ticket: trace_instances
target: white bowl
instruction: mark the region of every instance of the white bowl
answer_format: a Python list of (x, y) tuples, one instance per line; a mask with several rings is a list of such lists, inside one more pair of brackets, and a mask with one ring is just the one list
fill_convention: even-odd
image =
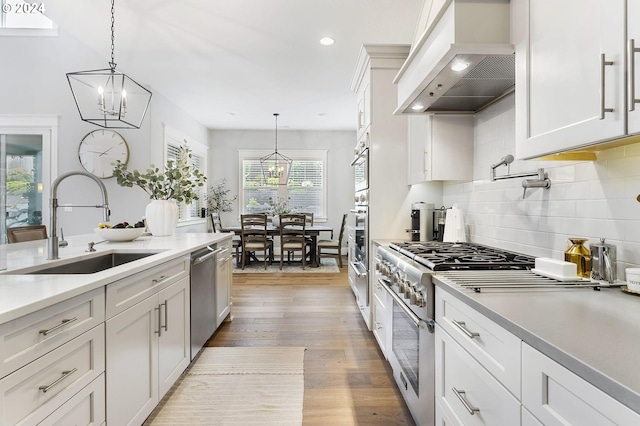
[(141, 236), (144, 231), (143, 227), (138, 228), (98, 228), (94, 229), (95, 233), (102, 238), (108, 241), (121, 242), (127, 241), (131, 241)]

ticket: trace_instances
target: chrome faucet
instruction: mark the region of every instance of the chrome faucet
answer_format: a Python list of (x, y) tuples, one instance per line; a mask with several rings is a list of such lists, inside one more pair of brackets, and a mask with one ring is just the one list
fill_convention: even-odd
[(87, 207), (100, 208), (104, 209), (104, 222), (108, 221), (110, 217), (110, 212), (108, 204), (108, 198), (106, 188), (101, 180), (95, 176), (87, 172), (77, 171), (73, 171), (61, 175), (55, 179), (51, 187), (50, 204), (50, 235), (48, 239), (48, 260), (58, 259), (58, 253), (59, 245), (57, 233), (57, 207), (58, 209), (57, 188), (61, 182), (68, 177), (76, 175), (85, 176), (95, 181), (101, 189), (103, 204), (101, 205), (76, 205), (72, 207)]

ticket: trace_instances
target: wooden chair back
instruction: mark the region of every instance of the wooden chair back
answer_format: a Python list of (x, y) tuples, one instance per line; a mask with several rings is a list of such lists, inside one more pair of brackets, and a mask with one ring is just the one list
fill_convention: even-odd
[(222, 228), (220, 217), (218, 213), (211, 213), (210, 216), (212, 224), (212, 227), (213, 233), (217, 233), (221, 232), (221, 228)]
[(314, 213), (312, 212), (301, 212), (297, 214), (301, 214), (305, 216), (305, 221), (307, 226), (313, 226), (314, 224)]
[(244, 246), (250, 245), (253, 243), (263, 243), (266, 247), (267, 241), (267, 227), (268, 223), (266, 214), (247, 214), (245, 215), (241, 215), (241, 235), (242, 241)]
[(344, 233), (346, 226), (347, 218), (348, 214), (347, 213), (343, 214), (343, 216), (340, 231), (339, 235), (338, 242), (339, 247), (342, 247), (343, 237), (344, 237)]
[(305, 243), (306, 225), (306, 218), (304, 214), (284, 214), (280, 216), (280, 228), (279, 228), (281, 243), (281, 247), (291, 247), (291, 245), (299, 245), (300, 248), (303, 248)]
[(45, 225), (31, 225), (33, 226), (12, 227), (6, 229), (8, 243), (16, 243), (36, 240), (47, 239), (47, 233)]

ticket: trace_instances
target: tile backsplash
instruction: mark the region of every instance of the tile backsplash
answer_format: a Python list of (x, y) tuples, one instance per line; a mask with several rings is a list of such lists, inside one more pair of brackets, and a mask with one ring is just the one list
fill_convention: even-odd
[(550, 189), (529, 188), (523, 198), (522, 178), (500, 180), (492, 182), (490, 178), (490, 165), (498, 163), (504, 155), (515, 154), (514, 95), (509, 97), (475, 115), (474, 180), (470, 182), (444, 182), (443, 201), (447, 207), (455, 204), (464, 211), (468, 240), (536, 256), (563, 259), (569, 237), (585, 237), (591, 242), (599, 242), (601, 238), (616, 246), (618, 278), (624, 279), (624, 268), (640, 266), (640, 203), (636, 199), (640, 191), (640, 143), (597, 152), (597, 161), (514, 161), (509, 168), (501, 166), (496, 169), (496, 175), (534, 171), (542, 167), (552, 182)]

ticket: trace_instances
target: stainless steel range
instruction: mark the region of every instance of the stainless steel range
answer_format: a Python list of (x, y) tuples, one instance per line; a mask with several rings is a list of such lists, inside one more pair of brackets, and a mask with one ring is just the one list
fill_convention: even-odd
[(391, 349), (387, 354), (394, 373), (394, 377), (415, 420), (418, 425), (430, 425), (435, 423), (434, 368), (434, 318), (435, 314), (434, 289), (431, 276), (437, 271), (457, 271), (490, 270), (513, 271), (531, 269), (535, 264), (535, 258), (520, 254), (472, 243), (451, 243), (432, 241), (430, 242), (402, 242), (392, 243), (387, 247), (379, 247), (375, 256), (376, 270), (376, 280), (391, 296), (394, 302), (390, 328), (391, 332)]

